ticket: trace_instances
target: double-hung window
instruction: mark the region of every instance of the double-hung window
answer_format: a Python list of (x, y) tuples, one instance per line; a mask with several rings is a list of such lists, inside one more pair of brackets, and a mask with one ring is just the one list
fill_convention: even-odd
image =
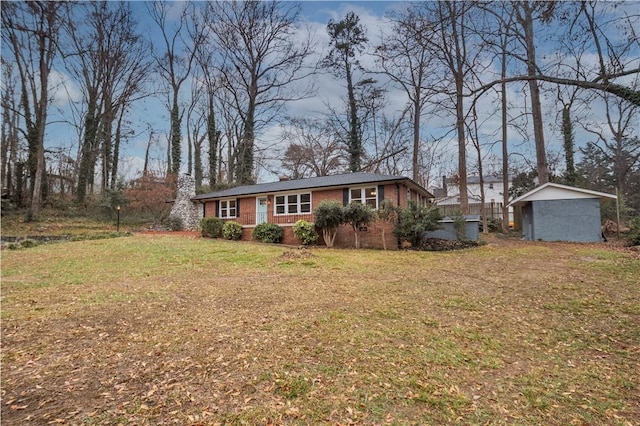
[(368, 205), (369, 206), (374, 209), (377, 209), (378, 205), (377, 200), (377, 187), (365, 187), (363, 188), (351, 188), (349, 192), (350, 195), (349, 202), (356, 202)]
[(236, 204), (236, 200), (221, 200), (219, 203), (219, 218), (236, 218), (236, 210), (237, 212)]
[(301, 214), (311, 213), (311, 193), (302, 193), (298, 194), (278, 195), (274, 197), (275, 215), (296, 214), (303, 213)]

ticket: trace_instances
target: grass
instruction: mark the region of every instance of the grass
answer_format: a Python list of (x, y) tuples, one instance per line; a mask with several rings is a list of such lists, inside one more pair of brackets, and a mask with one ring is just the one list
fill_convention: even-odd
[(104, 425), (173, 423), (199, 425), (309, 424), (418, 425), (462, 424), (525, 425), (605, 424), (632, 425), (640, 423), (640, 390), (637, 372), (640, 367), (640, 262), (630, 254), (597, 245), (529, 243), (502, 240), (471, 250), (444, 253), (310, 249), (290, 249), (282, 246), (157, 235), (137, 235), (125, 238), (58, 243), (2, 253), (2, 424), (54, 423)]

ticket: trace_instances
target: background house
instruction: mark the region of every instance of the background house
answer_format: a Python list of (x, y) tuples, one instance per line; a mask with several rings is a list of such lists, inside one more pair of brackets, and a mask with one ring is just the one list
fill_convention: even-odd
[(601, 200), (616, 199), (615, 195), (609, 194), (552, 183), (546, 183), (532, 190), (513, 200), (509, 205), (521, 210), (521, 227), (523, 236), (526, 240), (586, 242), (602, 242), (600, 206)]
[[(494, 176), (490, 176), (483, 177), (483, 183), (485, 195), (485, 207), (487, 216), (502, 220), (502, 205), (508, 202), (509, 194), (503, 194), (503, 186), (502, 177)], [(448, 216), (458, 210), (460, 205), (460, 191), (457, 178), (442, 177), (442, 186), (438, 188), (430, 188), (435, 197), (434, 202), (440, 209), (444, 216)], [(467, 190), (470, 214), (475, 215), (482, 215), (482, 209), (480, 176), (467, 176)], [(509, 209), (510, 216), (509, 221), (513, 222), (513, 210)], [(508, 185), (510, 189), (512, 185), (512, 178), (510, 175)]]
[[(376, 209), (382, 200), (388, 199), (398, 206), (406, 207), (410, 200), (426, 205), (433, 195), (409, 178), (398, 176), (370, 173), (351, 173), (294, 180), (282, 180), (275, 182), (237, 187), (196, 196), (192, 200), (202, 204), (203, 216), (211, 216), (218, 217), (224, 221), (231, 220), (238, 222), (244, 227), (242, 239), (249, 240), (256, 225), (263, 223), (275, 223), (285, 228), (284, 244), (299, 244), (298, 240), (294, 237), (292, 227), (299, 219), (314, 222), (313, 212), (319, 203), (325, 200), (334, 200), (346, 205), (351, 202), (361, 202)], [(360, 233), (360, 244), (362, 248), (371, 247), (382, 248), (382, 231), (391, 236), (392, 225), (385, 223), (373, 223)], [(352, 228), (346, 224), (339, 229), (335, 242), (336, 246), (351, 247), (354, 243), (354, 237)]]

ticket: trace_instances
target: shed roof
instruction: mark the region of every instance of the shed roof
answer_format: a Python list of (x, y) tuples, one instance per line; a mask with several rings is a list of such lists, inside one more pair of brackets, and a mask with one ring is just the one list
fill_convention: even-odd
[(344, 187), (353, 185), (381, 183), (403, 183), (427, 197), (433, 198), (433, 195), (412, 180), (406, 177), (372, 173), (357, 172), (352, 173), (292, 180), (282, 180), (274, 182), (251, 185), (238, 186), (220, 191), (197, 195), (193, 200), (202, 200), (263, 194), (310, 189), (315, 189), (331, 187)]
[(617, 199), (615, 195), (596, 191), (573, 187), (555, 183), (549, 182), (537, 187), (530, 191), (511, 201), (508, 206), (510, 207), (526, 203), (532, 201), (572, 199), (597, 198), (602, 199)]

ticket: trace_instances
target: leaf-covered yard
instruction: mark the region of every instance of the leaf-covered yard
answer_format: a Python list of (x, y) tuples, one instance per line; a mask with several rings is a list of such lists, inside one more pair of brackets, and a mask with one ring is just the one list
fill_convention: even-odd
[(41, 245), (30, 250), (2, 251), (2, 424), (178, 424), (182, 425), (251, 424), (405, 425), (478, 424), (636, 425), (640, 423), (640, 260), (632, 254), (597, 245), (530, 243), (496, 240), (479, 248), (447, 253), (305, 249), (174, 236), (140, 235), (126, 238)]

